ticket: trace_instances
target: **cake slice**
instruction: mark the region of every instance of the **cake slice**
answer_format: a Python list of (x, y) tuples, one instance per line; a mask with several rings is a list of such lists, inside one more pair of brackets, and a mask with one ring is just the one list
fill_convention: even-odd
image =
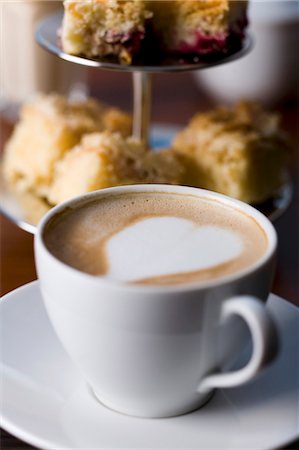
[(139, 52), (145, 33), (146, 21), (151, 17), (151, 13), (146, 9), (146, 2), (142, 0), (91, 0), (87, 1), (69, 0), (65, 0), (64, 5), (65, 11), (62, 32), (62, 44), (63, 50), (67, 53), (77, 55), (83, 55), (89, 58), (94, 58), (114, 55), (123, 63), (130, 64), (135, 54)]
[(183, 157), (187, 169), (184, 184), (200, 187), (219, 192), (252, 204), (258, 204), (270, 198), (277, 189), (284, 183), (287, 166), (288, 142), (284, 134), (279, 127), (278, 115), (266, 113), (258, 104), (241, 102), (232, 109), (224, 108), (219, 108), (207, 113), (197, 114), (186, 128), (175, 137), (173, 144), (174, 150)]
[(227, 52), (235, 47), (239, 47), (244, 36), (244, 31), (247, 25), (247, 1), (243, 0), (181, 0), (159, 1), (151, 0), (150, 7), (154, 14), (153, 25), (155, 34), (159, 36), (161, 44), (167, 52), (182, 54), (204, 55)]
[(31, 191), (41, 196), (46, 196), (53, 176), (56, 163), (72, 148), (79, 143), (84, 134), (102, 130), (118, 131), (127, 137), (131, 132), (131, 118), (125, 113), (117, 109), (108, 107), (92, 99), (82, 102), (71, 102), (61, 96), (55, 95), (40, 95), (22, 108), (20, 121), (16, 126), (12, 135), (5, 147), (4, 160), (4, 176), (15, 188), (21, 191)]
[(140, 183), (179, 183), (182, 176), (182, 168), (176, 155), (169, 151), (153, 152), (147, 151), (141, 143), (132, 138), (123, 138), (120, 134), (106, 132), (102, 133), (95, 133), (84, 136), (81, 143), (64, 156), (57, 166), (52, 186), (49, 193), (48, 200), (51, 204), (57, 204), (70, 198), (92, 191), (113, 186)]

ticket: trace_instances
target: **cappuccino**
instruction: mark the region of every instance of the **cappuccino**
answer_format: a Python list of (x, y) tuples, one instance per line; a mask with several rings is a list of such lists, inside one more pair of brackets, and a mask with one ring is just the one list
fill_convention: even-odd
[(60, 260), (70, 266), (86, 273), (125, 283), (157, 285), (166, 285), (190, 283), (219, 279), (239, 272), (253, 265), (265, 254), (268, 244), (266, 234), (255, 220), (241, 211), (218, 201), (192, 195), (157, 192), (134, 192), (123, 194), (116, 194), (86, 201), (66, 210), (49, 221), (44, 231), (44, 240), (49, 251)]

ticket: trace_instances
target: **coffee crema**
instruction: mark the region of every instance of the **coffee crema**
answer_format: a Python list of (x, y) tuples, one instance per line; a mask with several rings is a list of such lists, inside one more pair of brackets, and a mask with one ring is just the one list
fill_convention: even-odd
[(53, 255), (66, 264), (81, 271), (108, 279), (127, 283), (157, 285), (183, 284), (218, 279), (234, 274), (256, 263), (266, 252), (268, 245), (266, 234), (260, 226), (253, 218), (241, 211), (218, 201), (185, 194), (158, 192), (134, 192), (132, 193), (114, 194), (87, 201), (66, 210), (49, 221), (44, 231), (44, 238), (46, 246)]

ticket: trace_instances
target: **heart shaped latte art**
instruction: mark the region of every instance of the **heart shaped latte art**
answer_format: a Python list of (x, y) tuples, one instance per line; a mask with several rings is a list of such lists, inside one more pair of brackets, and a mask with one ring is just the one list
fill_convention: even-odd
[(110, 238), (106, 247), (109, 269), (106, 275), (112, 279), (130, 282), (153, 277), (192, 272), (207, 269), (227, 262), (236, 258), (241, 254), (243, 247), (242, 241), (237, 233), (227, 229), (214, 226), (200, 226), (187, 219), (172, 217), (154, 217), (143, 219), (127, 227)]

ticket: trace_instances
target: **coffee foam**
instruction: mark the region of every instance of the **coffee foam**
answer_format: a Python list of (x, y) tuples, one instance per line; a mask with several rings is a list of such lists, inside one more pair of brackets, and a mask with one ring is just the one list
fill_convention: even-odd
[(242, 238), (235, 232), (215, 226), (201, 226), (187, 219), (175, 217), (153, 217), (143, 219), (129, 226), (112, 236), (106, 243), (106, 251), (108, 266), (107, 277), (127, 282), (180, 273), (193, 272), (206, 269), (223, 264), (234, 259), (240, 255), (243, 249)]
[(49, 222), (44, 233), (46, 246), (57, 258), (69, 265), (84, 272), (123, 282), (143, 284), (169, 284), (186, 283), (220, 278), (239, 271), (255, 263), (267, 250), (267, 238), (263, 230), (255, 220), (246, 214), (220, 202), (191, 195), (153, 192), (149, 193), (136, 192), (128, 194), (120, 194), (94, 200), (64, 212)]

